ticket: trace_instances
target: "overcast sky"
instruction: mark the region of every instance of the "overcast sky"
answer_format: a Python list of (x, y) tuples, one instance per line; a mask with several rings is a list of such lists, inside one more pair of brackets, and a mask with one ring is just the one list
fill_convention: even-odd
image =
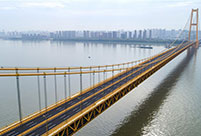
[(0, 0), (0, 30), (15, 30), (19, 31), (30, 30), (47, 30), (51, 31), (60, 30), (86, 30), (84, 29), (93, 30), (122, 30), (120, 29), (129, 30), (140, 29), (155, 28), (178, 29), (183, 28), (186, 21), (189, 17), (192, 8), (197, 8), (201, 7), (201, 0)]

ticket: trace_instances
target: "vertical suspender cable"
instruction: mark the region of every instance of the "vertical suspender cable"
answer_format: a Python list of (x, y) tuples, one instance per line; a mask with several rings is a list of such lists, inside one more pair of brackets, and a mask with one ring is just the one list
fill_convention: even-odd
[[(57, 105), (57, 81), (56, 74), (54, 76), (55, 89), (55, 102)], [(56, 73), (56, 69), (55, 67), (54, 69), (54, 73)]]
[(128, 70), (128, 64), (126, 70), (127, 72)]
[(44, 71), (44, 89), (45, 103), (45, 107), (47, 110), (47, 92), (46, 79), (46, 73)]
[[(68, 83), (69, 93), (69, 97), (71, 97), (71, 92), (70, 79), (70, 74), (68, 74)], [(69, 66), (68, 72), (70, 73), (70, 68)]]
[(93, 88), (95, 84), (95, 71), (93, 71)]
[(114, 64), (112, 67), (112, 78), (114, 78)]
[(80, 102), (81, 100), (80, 107), (81, 112), (82, 110), (82, 67), (80, 67)]
[[(67, 89), (66, 80), (67, 82), (66, 77), (66, 73), (65, 71), (64, 78), (64, 92), (65, 102), (67, 100)], [(65, 103), (65, 109), (67, 109), (67, 104)], [(67, 119), (66, 120), (67, 122)]]
[[(41, 77), (37, 76), (38, 89), (38, 93), (39, 107), (39, 111), (41, 111), (41, 98), (40, 85), (40, 78)], [(37, 73), (39, 73), (39, 67), (37, 70)]]
[(103, 79), (105, 82), (105, 71), (107, 70), (104, 70), (103, 75)]
[(121, 72), (120, 63), (119, 65), (118, 63), (118, 67), (120, 70), (119, 71)]
[[(100, 82), (100, 72), (98, 73), (98, 77), (99, 81), (97, 82)], [(98, 70), (100, 71), (100, 67), (99, 65)]]
[[(106, 73), (106, 80), (107, 78), (107, 71)], [(107, 70), (107, 65), (106, 67), (106, 72)]]
[[(91, 82), (92, 84), (91, 77), (91, 72), (90, 75), (90, 87), (92, 86)], [(92, 71), (91, 65), (90, 67), (90, 71)]]
[[(103, 81), (105, 84), (105, 71), (107, 70), (104, 70), (103, 75)], [(104, 96), (105, 98), (105, 90), (103, 90)]]
[[(19, 80), (19, 76), (17, 75), (16, 77), (17, 89), (18, 105), (19, 111), (19, 117), (21, 123), (22, 120), (22, 112), (21, 101), (20, 88)], [(16, 74), (18, 74), (17, 68), (16, 70)]]
[(66, 73), (65, 71), (64, 78), (64, 93), (65, 101), (67, 98), (67, 91), (66, 78)]

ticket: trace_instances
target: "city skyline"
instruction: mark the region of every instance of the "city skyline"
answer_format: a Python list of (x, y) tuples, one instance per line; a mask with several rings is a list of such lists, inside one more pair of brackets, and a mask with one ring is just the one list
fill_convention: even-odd
[(0, 16), (1, 20), (0, 25), (0, 30), (13, 31), (41, 30), (47, 31), (66, 30), (119, 30), (124, 29), (126, 30), (139, 29), (137, 30), (150, 28), (151, 29), (155, 28), (170, 29), (180, 29), (184, 26), (184, 22), (188, 21), (188, 17), (183, 15), (190, 15), (191, 8), (197, 8), (201, 6), (201, 3), (197, 0), (188, 1), (180, 0), (174, 1), (166, 0), (162, 1), (156, 0), (104, 0), (97, 1), (91, 0), (14, 0), (12, 1), (8, 0), (4, 0), (0, 2)]
[[(144, 29), (142, 30), (137, 30), (127, 31), (123, 30), (111, 31), (107, 30), (103, 31), (96, 31), (84, 30), (82, 31), (70, 30), (50, 31), (7, 31), (9, 32), (4, 31), (0, 31), (0, 38), (5, 39), (16, 39), (29, 40), (33, 39), (38, 40), (46, 39), (63, 40), (148, 40), (157, 39), (172, 40), (176, 39), (180, 35), (180, 39), (186, 39), (188, 36), (188, 32), (186, 29), (181, 36), (180, 33), (183, 31), (181, 29), (177, 30), (171, 29), (173, 30), (159, 29)], [(192, 38), (194, 37), (195, 39), (195, 32), (192, 33)]]

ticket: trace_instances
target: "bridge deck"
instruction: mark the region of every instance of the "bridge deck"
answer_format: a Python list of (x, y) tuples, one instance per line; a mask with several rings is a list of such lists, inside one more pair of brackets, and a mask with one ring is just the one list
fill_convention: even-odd
[(31, 135), (33, 136), (45, 134), (47, 130), (50, 131), (55, 131), (63, 122), (67, 123), (66, 120), (71, 121), (79, 115), (86, 109), (90, 108), (91, 107), (96, 103), (103, 99), (106, 95), (110, 95), (111, 93), (125, 84), (131, 80), (139, 76), (144, 72), (150, 69), (168, 57), (169, 55), (177, 52), (184, 48), (187, 44), (189, 45), (189, 43), (186, 43), (184, 44), (178, 48), (174, 48), (167, 50), (167, 51), (160, 54), (151, 59), (141, 63), (141, 65), (134, 66), (134, 67), (117, 75), (112, 78), (105, 80), (105, 82), (100, 83), (95, 86), (94, 87), (82, 92), (82, 94), (78, 94), (75, 96), (65, 101), (63, 101), (52, 107), (50, 107), (46, 110), (31, 117), (11, 127), (9, 127), (1, 132), (1, 136), (22, 135)]

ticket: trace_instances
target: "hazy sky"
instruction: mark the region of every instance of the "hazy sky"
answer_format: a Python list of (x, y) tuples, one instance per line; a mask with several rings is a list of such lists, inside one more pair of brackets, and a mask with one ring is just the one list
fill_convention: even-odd
[(51, 31), (58, 30), (86, 30), (84, 29), (93, 30), (118, 30), (122, 29), (127, 30), (154, 28), (179, 29), (183, 27), (186, 21), (189, 17), (192, 8), (197, 8), (201, 7), (201, 0), (0, 0), (0, 30), (15, 30), (19, 31), (24, 30), (47, 30)]

